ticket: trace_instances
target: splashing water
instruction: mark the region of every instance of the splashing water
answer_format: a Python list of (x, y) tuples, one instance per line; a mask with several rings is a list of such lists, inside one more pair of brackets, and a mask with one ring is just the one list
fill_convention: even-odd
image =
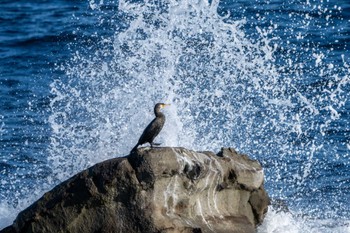
[[(219, 1), (171, 1), (165, 4), (155, 1), (136, 2), (120, 1), (118, 8), (120, 20), (126, 25), (109, 38), (101, 37), (96, 47), (90, 46), (89, 55), (75, 54), (70, 64), (63, 68), (70, 80), (58, 81), (52, 84), (53, 93), (57, 96), (52, 102), (53, 113), (51, 120), (54, 131), (53, 150), (64, 157), (69, 153), (93, 163), (96, 152), (101, 156), (98, 160), (113, 156), (126, 154), (132, 146), (144, 125), (152, 118), (152, 110), (154, 103), (164, 100), (174, 104), (168, 115), (168, 124), (160, 138), (166, 145), (215, 150), (222, 146), (233, 146), (251, 154), (285, 157), (292, 155), (296, 157), (309, 152), (309, 158), (327, 146), (325, 136), (332, 122), (339, 120), (347, 100), (348, 95), (344, 88), (349, 88), (348, 64), (344, 61), (343, 70), (322, 67), (309, 74), (304, 74), (302, 64), (281, 65), (275, 60), (287, 57), (292, 60), (291, 50), (279, 55), (278, 50), (282, 49), (278, 38), (269, 38), (273, 33), (273, 27), (267, 31), (257, 28), (259, 38), (254, 40), (245, 35), (244, 30), (245, 20), (225, 22), (225, 18), (217, 13)], [(313, 68), (321, 66), (324, 55), (312, 51), (304, 65), (315, 62)], [(98, 4), (90, 1), (91, 9), (99, 9)]]
[[(350, 189), (346, 179), (338, 179), (349, 166), (349, 152), (350, 142), (342, 130), (349, 128), (349, 67), (346, 55), (339, 55), (340, 63), (333, 62), (327, 59), (332, 55), (316, 45), (310, 43), (308, 27), (315, 22), (317, 14), (331, 24), (331, 10), (308, 1), (302, 5), (304, 11), (290, 14), (291, 22), (299, 31), (286, 29), (273, 22), (264, 22), (265, 26), (257, 25), (251, 26), (248, 18), (235, 16), (234, 12), (219, 15), (220, 1), (171, 0), (167, 1), (119, 1), (112, 12), (106, 13), (113, 2), (97, 2), (90, 0), (91, 9), (102, 16), (97, 24), (102, 25), (107, 21), (114, 35), (95, 35), (95, 42), (74, 52), (70, 61), (58, 68), (66, 75), (51, 84), (51, 91), (54, 96), (50, 105), (52, 113), (49, 119), (52, 129), (49, 163), (53, 173), (49, 178), (49, 183), (56, 184), (83, 169), (107, 158), (126, 155), (136, 142), (143, 129), (153, 117), (153, 105), (159, 101), (173, 104), (166, 112), (167, 121), (163, 130), (157, 139), (164, 146), (180, 146), (192, 149), (218, 151), (220, 147), (233, 147), (240, 151), (260, 160), (265, 167), (267, 188), (272, 198), (288, 199), (292, 213), (279, 213), (272, 209), (268, 214), (267, 219), (259, 232), (313, 232), (331, 224), (314, 223), (314, 219), (350, 218), (347, 212), (349, 195), (338, 191), (344, 188)], [(339, 230), (334, 227), (328, 227), (338, 232), (349, 231), (349, 223), (345, 221)], [(327, 201), (333, 191), (333, 202), (321, 210), (320, 201)], [(339, 168), (337, 176), (329, 175), (335, 168)], [(340, 183), (330, 190), (328, 184), (334, 182)], [(282, 38), (280, 30), (284, 30), (288, 39)], [(340, 12), (341, 8), (335, 7), (332, 12)], [(313, 216), (312, 221), (302, 215)], [(260, 21), (264, 21), (264, 16), (259, 16)]]
[[(243, 151), (257, 146), (267, 132), (271, 135), (271, 116), (266, 117), (266, 111), (283, 116), (277, 108), (287, 108), (294, 105), (283, 92), (288, 88), (281, 81), (274, 63), (273, 55), (276, 45), (270, 46), (268, 39), (264, 38), (257, 44), (246, 38), (241, 28), (244, 24), (244, 20), (226, 24), (217, 13), (218, 2), (214, 1), (210, 4), (205, 1), (201, 2), (173, 1), (162, 5), (156, 2), (134, 3), (120, 1), (118, 10), (122, 12), (122, 19), (127, 19), (128, 27), (111, 38), (104, 38), (94, 53), (87, 57), (76, 53), (71, 64), (64, 68), (71, 79), (66, 83), (59, 82), (53, 84), (53, 91), (58, 98), (51, 103), (55, 113), (51, 120), (55, 130), (58, 146), (53, 145), (53, 149), (58, 148), (55, 152), (66, 157), (66, 150), (78, 150), (71, 154), (90, 160), (97, 152), (104, 158), (127, 153), (135, 142), (141, 130), (153, 116), (152, 110), (154, 103), (164, 100), (172, 103), (174, 107), (169, 111), (167, 123), (160, 140), (166, 145), (215, 150), (222, 146), (235, 146)], [(274, 122), (277, 130), (282, 128)], [(96, 9), (96, 3), (90, 3)]]

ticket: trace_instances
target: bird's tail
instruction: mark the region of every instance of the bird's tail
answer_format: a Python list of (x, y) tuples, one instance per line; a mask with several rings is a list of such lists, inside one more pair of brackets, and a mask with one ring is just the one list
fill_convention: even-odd
[(131, 149), (130, 154), (136, 151), (138, 146), (140, 145), (138, 144), (136, 144), (132, 150)]

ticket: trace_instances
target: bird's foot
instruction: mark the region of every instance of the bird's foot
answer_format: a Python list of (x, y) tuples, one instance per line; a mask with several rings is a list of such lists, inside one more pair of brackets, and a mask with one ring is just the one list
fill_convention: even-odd
[(151, 143), (151, 148), (153, 148), (153, 146), (157, 146), (156, 147), (161, 145), (161, 143)]

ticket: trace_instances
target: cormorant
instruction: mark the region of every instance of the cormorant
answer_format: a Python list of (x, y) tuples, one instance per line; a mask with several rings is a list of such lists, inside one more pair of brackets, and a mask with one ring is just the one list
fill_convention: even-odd
[(160, 109), (170, 105), (171, 104), (157, 103), (154, 108), (154, 111), (156, 118), (152, 120), (152, 122), (146, 127), (134, 148), (130, 151), (132, 152), (136, 150), (138, 146), (146, 143), (150, 143), (151, 147), (152, 148), (155, 143), (153, 143), (154, 138), (158, 135), (161, 130), (162, 129), (165, 122), (165, 116), (161, 111), (160, 113)]

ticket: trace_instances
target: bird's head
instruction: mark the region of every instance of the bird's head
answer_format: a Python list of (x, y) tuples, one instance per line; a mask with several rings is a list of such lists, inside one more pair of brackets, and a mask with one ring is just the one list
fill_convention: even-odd
[(170, 105), (171, 104), (157, 103), (154, 108), (154, 111), (157, 116), (158, 111), (159, 112), (161, 111), (159, 110), (165, 107)]

